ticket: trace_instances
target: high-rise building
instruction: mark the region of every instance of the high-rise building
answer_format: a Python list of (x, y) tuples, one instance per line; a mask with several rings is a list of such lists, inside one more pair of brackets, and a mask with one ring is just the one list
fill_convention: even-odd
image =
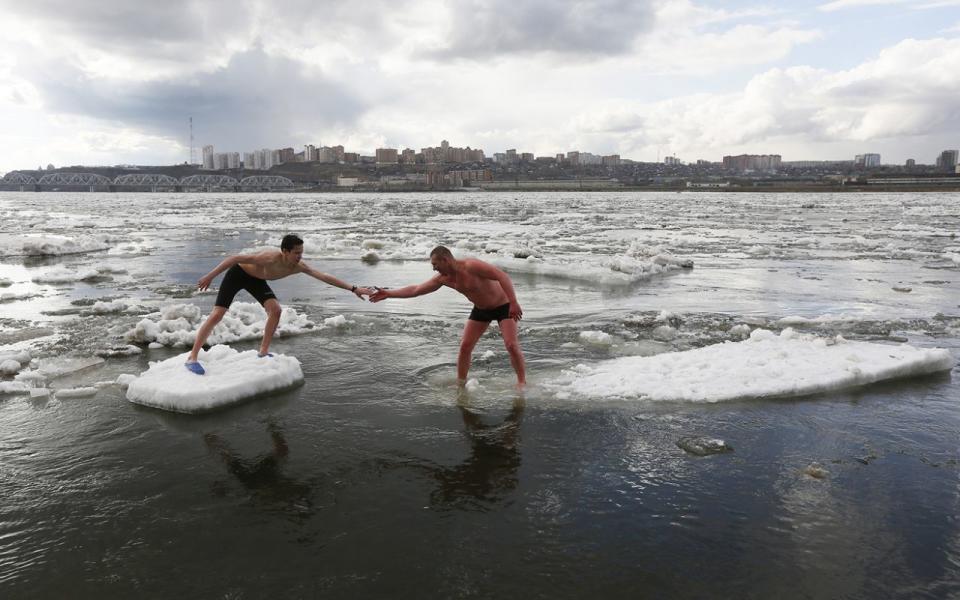
[(912, 159), (907, 159), (905, 163), (905, 167), (908, 169), (912, 169), (916, 166), (916, 162), (915, 159), (910, 158)]
[(616, 154), (613, 155), (603, 156), (602, 161), (603, 166), (619, 166), (621, 161), (620, 156)]
[(870, 168), (879, 167), (881, 163), (881, 158), (880, 154), (872, 153), (865, 153), (867, 154), (856, 155), (854, 161), (856, 167)]
[(944, 150), (938, 157), (936, 161), (937, 168), (942, 171), (953, 172), (958, 164), (958, 150)]
[(202, 151), (202, 169), (207, 170), (214, 170), (214, 145), (204, 145)]
[(723, 156), (723, 165), (724, 169), (738, 171), (777, 171), (781, 166), (781, 155), (739, 155), (735, 156)]
[(282, 164), (292, 162), (294, 161), (295, 153), (294, 149), (290, 147), (285, 148), (277, 150), (278, 153), (278, 164)]
[(394, 148), (379, 148), (375, 150), (376, 162), (379, 165), (397, 164), (399, 161), (398, 154), (398, 150)]
[(416, 151), (410, 148), (405, 148), (401, 153), (400, 158), (400, 162), (407, 164), (414, 164), (416, 161)]
[(317, 149), (313, 145), (309, 144), (304, 146), (303, 162), (315, 162), (317, 159)]
[(582, 165), (602, 165), (602, 157), (589, 152), (580, 152), (579, 157), (579, 163)]

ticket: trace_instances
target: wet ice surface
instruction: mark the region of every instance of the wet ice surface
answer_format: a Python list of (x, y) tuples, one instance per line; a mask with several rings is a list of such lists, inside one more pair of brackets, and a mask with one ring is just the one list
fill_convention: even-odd
[[(194, 594), (200, 596), (368, 596), (403, 589), (436, 589), (438, 597), (463, 596), (639, 597), (947, 597), (958, 593), (958, 385), (950, 372), (789, 400), (730, 400), (722, 403), (656, 402), (614, 394), (557, 394), (552, 386), (580, 365), (597, 371), (616, 361), (744, 341), (757, 329), (924, 350), (960, 348), (960, 194), (743, 195), (685, 194), (152, 195), (0, 193), (0, 469), (0, 595), (70, 597)], [(431, 277), (426, 255), (438, 242), (510, 269), (525, 312), (520, 331), (532, 385), (522, 397), (513, 390), (513, 372), (494, 324), (476, 348), (468, 393), (457, 393), (453, 365), (468, 303), (448, 289), (417, 299), (370, 304), (302, 275), (275, 283), (274, 289), (295, 320), (291, 334), (275, 340), (272, 350), (301, 360), (303, 386), (209, 415), (174, 415), (129, 404), (125, 387), (150, 364), (181, 355), (215, 294), (194, 292), (195, 281), (230, 253), (274, 245), (289, 230), (306, 238), (306, 261), (349, 282), (396, 287)], [(244, 313), (224, 332), (238, 351), (255, 350), (259, 315)], [(698, 457), (678, 445), (680, 440), (697, 449), (717, 440), (736, 451)], [(25, 238), (43, 239), (43, 252), (23, 252)]]

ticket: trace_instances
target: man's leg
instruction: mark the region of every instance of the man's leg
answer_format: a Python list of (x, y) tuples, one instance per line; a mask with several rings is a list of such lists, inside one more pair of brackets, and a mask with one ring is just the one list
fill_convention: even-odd
[(472, 352), (478, 340), (489, 326), (489, 322), (468, 319), (464, 329), (457, 361), (457, 378), (461, 383), (465, 382), (471, 364)]
[(516, 320), (507, 318), (499, 322), (499, 323), (505, 347), (509, 355), (511, 363), (516, 373), (519, 385), (525, 385), (525, 363), (518, 337), (518, 326)]
[(188, 362), (193, 362), (197, 361), (198, 353), (215, 327), (222, 319), (229, 308), (221, 306), (215, 306), (206, 320), (198, 331), (195, 342), (188, 358)]
[(275, 298), (269, 298), (263, 305), (268, 315), (264, 330), (263, 337), (259, 353), (262, 355), (268, 354), (270, 344), (279, 322), (282, 311), (280, 304)]

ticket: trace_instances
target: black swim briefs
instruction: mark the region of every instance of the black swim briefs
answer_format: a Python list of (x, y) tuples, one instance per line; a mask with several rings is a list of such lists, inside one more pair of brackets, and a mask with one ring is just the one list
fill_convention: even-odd
[(238, 265), (234, 265), (227, 272), (220, 286), (214, 305), (229, 308), (236, 294), (242, 289), (247, 290), (262, 306), (267, 300), (277, 298), (265, 280), (251, 276)]
[(499, 323), (501, 321), (509, 318), (510, 307), (510, 303), (507, 303), (492, 309), (482, 309), (476, 306), (472, 310), (469, 316), (469, 320), (479, 321), (488, 323), (495, 320)]

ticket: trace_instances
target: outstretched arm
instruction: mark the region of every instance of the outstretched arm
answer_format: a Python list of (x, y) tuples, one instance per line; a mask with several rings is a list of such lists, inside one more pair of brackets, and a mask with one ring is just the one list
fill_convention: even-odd
[(272, 259), (270, 252), (262, 252), (255, 254), (244, 254), (228, 256), (210, 272), (198, 281), (198, 289), (202, 291), (207, 289), (210, 285), (215, 277), (233, 266), (241, 263), (248, 264), (268, 264)]
[(349, 284), (332, 275), (321, 272), (302, 262), (300, 264), (300, 271), (328, 284), (343, 289), (348, 290), (355, 294), (357, 297), (362, 299), (363, 295), (370, 295), (374, 293), (374, 290), (366, 287), (360, 287)]
[(388, 298), (407, 298), (414, 297), (431, 293), (439, 289), (442, 285), (439, 274), (426, 282), (419, 284), (406, 286), (401, 288), (393, 289), (376, 288), (376, 291), (370, 297), (371, 302), (378, 302)]
[(487, 279), (498, 281), (501, 287), (506, 294), (510, 305), (509, 318), (517, 320), (522, 319), (522, 309), (517, 299), (511, 278), (502, 270), (488, 263), (477, 260), (468, 260), (466, 264), (471, 273)]

